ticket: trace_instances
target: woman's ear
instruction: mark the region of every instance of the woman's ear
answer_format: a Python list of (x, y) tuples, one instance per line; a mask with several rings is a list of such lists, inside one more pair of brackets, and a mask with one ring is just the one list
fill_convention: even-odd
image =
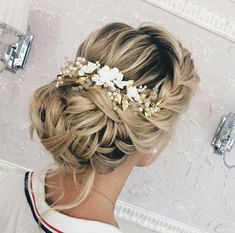
[(151, 165), (160, 155), (161, 153), (165, 148), (168, 144), (171, 138), (172, 134), (173, 133), (170, 133), (166, 132), (163, 137), (159, 144), (154, 148), (152, 149), (152, 153), (148, 153), (138, 152), (135, 154), (136, 158), (136, 162), (135, 166), (139, 167), (143, 167)]
[(137, 161), (135, 166), (140, 167), (145, 167), (150, 165), (153, 161), (154, 160), (159, 156), (155, 156), (148, 154), (143, 153), (139, 156), (142, 157), (138, 160)]

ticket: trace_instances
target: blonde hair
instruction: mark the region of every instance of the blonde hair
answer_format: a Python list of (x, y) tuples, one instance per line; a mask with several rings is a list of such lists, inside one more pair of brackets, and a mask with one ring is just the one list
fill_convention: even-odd
[[(74, 201), (65, 205), (50, 205), (54, 209), (61, 210), (71, 208), (78, 205), (87, 198), (93, 186), (96, 171), (102, 173), (108, 173), (112, 171), (136, 151), (140, 151), (149, 153), (156, 144), (161, 141), (164, 133), (172, 130), (178, 117), (187, 107), (193, 92), (196, 88), (199, 81), (190, 52), (165, 29), (158, 25), (151, 23), (143, 23), (136, 29), (124, 23), (114, 22), (103, 26), (90, 34), (84, 42), (79, 46), (76, 57), (81, 56), (92, 62), (100, 61), (101, 66), (105, 64), (111, 67), (117, 67), (124, 75), (124, 80), (134, 80), (134, 85), (147, 85), (148, 88), (159, 87), (159, 99), (164, 97), (164, 111), (156, 112), (148, 120), (141, 111), (135, 116), (130, 106), (124, 113), (118, 106), (115, 111), (112, 106), (112, 102), (106, 91), (102, 89), (91, 88), (84, 90), (75, 91), (71, 88), (72, 84), (65, 85), (58, 88), (55, 87), (56, 78), (50, 83), (38, 88), (33, 94), (29, 110), (31, 122), (30, 131), (31, 139), (35, 128), (43, 146), (52, 155), (55, 162), (47, 172), (47, 177), (59, 174), (62, 184), (65, 173), (70, 173), (74, 175), (74, 182), (76, 186), (77, 173), (81, 173), (90, 168), (91, 172), (83, 189)], [(64, 194), (64, 188), (61, 184), (61, 199)], [(51, 186), (47, 182), (45, 186)]]

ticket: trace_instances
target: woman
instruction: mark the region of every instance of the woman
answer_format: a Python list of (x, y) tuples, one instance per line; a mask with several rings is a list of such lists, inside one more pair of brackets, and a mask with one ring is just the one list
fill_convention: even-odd
[[(41, 171), (11, 172), (1, 185), (2, 193), (7, 193), (1, 203), (1, 211), (5, 210), (5, 216), (1, 220), (1, 228), (6, 228), (5, 232), (35, 232), (40, 229), (46, 232), (72, 232), (89, 233), (122, 232), (115, 219), (114, 208), (119, 195), (130, 173), (135, 166), (147, 166), (156, 160), (169, 141), (173, 132), (178, 115), (185, 110), (193, 93), (199, 81), (190, 52), (165, 29), (155, 24), (143, 24), (136, 29), (124, 23), (116, 22), (107, 24), (90, 34), (79, 47), (74, 61), (68, 60), (55, 79), (49, 83), (38, 88), (33, 94), (29, 111), (31, 122), (30, 132), (32, 137), (35, 129), (45, 149), (52, 155), (54, 163)], [(9, 213), (14, 209), (15, 215)], [(24, 184), (24, 194), (21, 193)]]

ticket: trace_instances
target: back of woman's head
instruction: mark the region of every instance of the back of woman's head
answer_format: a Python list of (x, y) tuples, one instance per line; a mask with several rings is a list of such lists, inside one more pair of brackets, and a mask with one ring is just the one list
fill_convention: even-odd
[(31, 127), (31, 137), (35, 128), (43, 145), (52, 155), (60, 170), (71, 172), (82, 172), (88, 167), (100, 172), (110, 172), (123, 162), (129, 156), (137, 151), (149, 152), (161, 139), (166, 132), (170, 132), (173, 128), (178, 115), (187, 107), (191, 96), (199, 81), (190, 52), (164, 28), (154, 24), (143, 24), (137, 29), (123, 23), (116, 22), (108, 24), (91, 33), (85, 41), (79, 46), (76, 57), (84, 57), (89, 61), (94, 62), (99, 61), (101, 65), (107, 65), (111, 67), (117, 67), (124, 76), (124, 80), (134, 80), (134, 86), (145, 85), (150, 89), (156, 86), (159, 90), (158, 99), (164, 98), (164, 110), (153, 114), (149, 119), (140, 111), (136, 116), (130, 106), (125, 112), (119, 107), (114, 111), (110, 97), (104, 89), (89, 88), (85, 90), (74, 91), (70, 84), (55, 88), (56, 78), (48, 84), (38, 88), (34, 93), (30, 107)]

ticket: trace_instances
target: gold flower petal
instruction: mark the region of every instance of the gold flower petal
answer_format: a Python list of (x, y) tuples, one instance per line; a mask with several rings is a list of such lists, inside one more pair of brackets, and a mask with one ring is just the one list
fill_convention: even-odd
[(147, 118), (151, 116), (151, 113), (150, 112), (146, 112), (144, 113)]
[(122, 97), (120, 93), (116, 93), (116, 97), (119, 104), (121, 104)]
[(127, 81), (129, 86), (133, 85), (134, 81), (135, 80), (129, 80)]
[(146, 94), (140, 94), (141, 99), (144, 100), (146, 96)]
[(102, 89), (102, 84), (95, 84), (94, 87), (99, 88), (97, 89)]
[(87, 78), (88, 77), (82, 76), (78, 79), (80, 80), (84, 80), (84, 82)]
[(122, 105), (123, 111), (127, 111), (126, 110), (128, 107), (128, 102), (129, 101), (125, 100), (123, 102), (122, 100)]

